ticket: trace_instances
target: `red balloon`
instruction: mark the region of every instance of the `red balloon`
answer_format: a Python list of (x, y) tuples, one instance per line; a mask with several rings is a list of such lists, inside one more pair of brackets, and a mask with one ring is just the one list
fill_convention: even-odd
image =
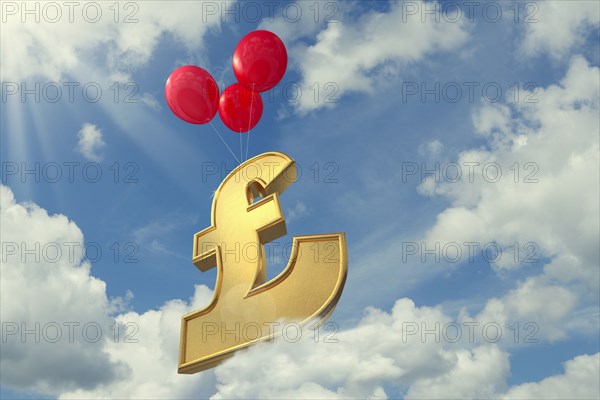
[(238, 83), (236, 83), (225, 89), (220, 98), (218, 111), (223, 123), (230, 129), (236, 132), (241, 133), (246, 132), (253, 128), (257, 124), (261, 117), (263, 110), (263, 105), (261, 97), (259, 93), (248, 89)]
[(262, 92), (273, 88), (282, 78), (285, 72), (287, 65), (287, 52), (284, 44), (280, 38), (272, 32), (264, 30), (258, 30), (245, 35), (235, 49), (233, 57), (233, 69), (238, 82), (250, 89), (255, 91)]
[(192, 65), (187, 65), (178, 68), (172, 72), (167, 81), (165, 87), (165, 94), (168, 106), (176, 116), (185, 121), (194, 124), (204, 124), (209, 122), (215, 115), (218, 109), (219, 95), (218, 87), (212, 76), (205, 70), (199, 67)]

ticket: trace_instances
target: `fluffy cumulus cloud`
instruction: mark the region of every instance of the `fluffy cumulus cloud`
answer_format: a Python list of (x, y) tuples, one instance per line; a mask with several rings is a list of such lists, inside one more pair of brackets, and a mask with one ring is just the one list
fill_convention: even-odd
[[(312, 398), (335, 399), (360, 398), (379, 399), (404, 397), (408, 399), (471, 398), (598, 398), (600, 391), (595, 382), (598, 369), (599, 355), (583, 355), (567, 362), (565, 374), (547, 378), (541, 381), (519, 385), (509, 388), (506, 381), (510, 371), (509, 354), (500, 343), (476, 339), (486, 334), (479, 328), (467, 333), (466, 328), (458, 341), (454, 332), (450, 335), (442, 326), (458, 324), (438, 308), (418, 307), (409, 299), (399, 299), (389, 313), (373, 308), (367, 309), (363, 318), (355, 327), (330, 335), (304, 330), (301, 339), (296, 339), (294, 328), (292, 341), (279, 340), (273, 343), (263, 343), (240, 353), (215, 370), (217, 392), (212, 399), (239, 398), (291, 399)], [(561, 389), (553, 392), (561, 384)]]
[[(110, 321), (107, 312), (112, 306), (106, 295), (106, 284), (90, 275), (90, 264), (82, 261), (83, 234), (75, 224), (62, 215), (50, 215), (43, 209), (33, 204), (18, 204), (7, 187), (1, 186), (2, 253), (1, 276), (1, 310), (3, 338), (1, 359), (2, 383), (12, 387), (37, 389), (43, 391), (61, 390), (71, 387), (93, 387), (96, 383), (113, 380), (122, 365), (112, 362), (102, 351), (102, 343), (94, 342), (96, 337), (95, 326), (109, 327)], [(69, 324), (74, 322), (80, 326), (73, 326), (73, 344), (69, 338)], [(93, 326), (83, 333), (83, 325), (89, 322)], [(60, 340), (54, 342), (60, 329)]]
[[(483, 309), (474, 316), (462, 309), (460, 321), (475, 320), (482, 324), (497, 323), (506, 333), (512, 321), (535, 321), (536, 337), (550, 342), (566, 338), (570, 330), (597, 336), (597, 324), (590, 328), (578, 321), (580, 313), (597, 322), (598, 270), (599, 214), (598, 195), (599, 170), (599, 68), (590, 65), (581, 55), (571, 58), (567, 72), (560, 82), (532, 92), (533, 102), (485, 105), (473, 114), (474, 131), (484, 139), (486, 145), (461, 152), (456, 160), (442, 159), (446, 156), (435, 150), (443, 145), (435, 140), (422, 146), (422, 156), (453, 167), (438, 175), (429, 175), (418, 189), (423, 196), (445, 196), (453, 205), (438, 215), (437, 222), (427, 233), (424, 239), (429, 248), (450, 243), (497, 243), (505, 253), (491, 265), (501, 273), (527, 266), (526, 259), (531, 254), (545, 264), (542, 272), (517, 283), (516, 287), (501, 297), (488, 299)], [(598, 355), (583, 355), (565, 363), (565, 374), (550, 377), (537, 383), (528, 383), (512, 388), (504, 395), (508, 398), (598, 398), (597, 376), (599, 364)], [(435, 383), (444, 381), (444, 377), (436, 377), (423, 386), (418, 382), (409, 389), (409, 397), (444, 396), (436, 390)], [(545, 49), (555, 56), (563, 54), (574, 45), (567, 36), (564, 43), (560, 39)], [(580, 4), (575, 9), (579, 16), (578, 23), (569, 23), (572, 28), (598, 16), (585, 17)], [(534, 31), (523, 46), (541, 45)], [(515, 259), (515, 242), (521, 249), (520, 256)], [(456, 179), (456, 169), (462, 170), (462, 177)], [(550, 8), (563, 3), (547, 2)]]
[(528, 4), (524, 10), (528, 16), (525, 25), (524, 39), (521, 45), (521, 51), (527, 55), (547, 54), (555, 59), (564, 58), (571, 50), (584, 44), (588, 35), (600, 22), (600, 5), (595, 1), (576, 0), (574, 1), (541, 1)]
[[(576, 261), (569, 274), (561, 273), (555, 266), (550, 272), (563, 280), (575, 278), (586, 279), (595, 277), (590, 265), (598, 261), (598, 231), (599, 207), (596, 201), (599, 175), (598, 98), (599, 69), (590, 65), (581, 57), (575, 57), (561, 83), (536, 90), (536, 102), (507, 105), (486, 105), (472, 116), (476, 132), (487, 140), (488, 146), (466, 150), (460, 153), (453, 168), (462, 170), (462, 177), (455, 183), (456, 171), (439, 176), (429, 175), (420, 188), (422, 194), (444, 196), (452, 202), (452, 206), (439, 215), (436, 225), (427, 233), (427, 240), (440, 242), (495, 241), (504, 246), (516, 241), (522, 244), (534, 241), (539, 248), (538, 256), (570, 258)], [(514, 268), (523, 264), (512, 262), (513, 258), (505, 257), (496, 264), (496, 268)]]
[[(543, 255), (551, 257), (567, 254), (576, 256), (587, 262), (597, 261), (599, 207), (595, 199), (597, 195), (599, 139), (597, 133), (600, 127), (597, 115), (599, 108), (598, 79), (599, 69), (590, 65), (581, 57), (575, 57), (561, 83), (536, 90), (535, 102), (506, 105), (486, 105), (472, 115), (475, 132), (485, 138), (488, 146), (464, 150), (458, 157), (453, 165), (437, 176), (429, 175), (420, 188), (422, 194), (444, 196), (452, 202), (452, 206), (439, 215), (437, 223), (428, 233), (428, 238), (444, 242), (488, 241), (495, 240), (505, 245), (516, 240), (524, 244), (535, 239)], [(499, 268), (515, 267), (506, 257), (506, 265), (500, 260)], [(461, 179), (454, 183), (459, 167), (462, 174)], [(587, 274), (582, 269), (578, 274)]]
[[(407, 393), (408, 397), (483, 397), (492, 395), (504, 389), (506, 376), (509, 370), (508, 355), (494, 344), (486, 343), (470, 348), (455, 345), (442, 339), (441, 328), (436, 330), (436, 324), (446, 324), (452, 320), (438, 308), (418, 307), (409, 299), (399, 299), (389, 313), (373, 308), (367, 309), (363, 318), (355, 327), (331, 335), (331, 330), (317, 334), (305, 329), (301, 340), (294, 343), (284, 340), (259, 345), (235, 356), (232, 360), (217, 368), (215, 372), (218, 392), (213, 398), (365, 398), (378, 399), (390, 397), (395, 398)], [(429, 333), (425, 334), (420, 328), (428, 329)]]
[[(3, 51), (2, 63), (3, 81), (19, 81), (37, 76), (56, 81), (82, 68), (100, 65), (115, 74), (147, 63), (160, 39), (167, 35), (193, 50), (202, 49), (202, 36), (211, 29), (218, 28), (222, 14), (209, 11), (203, 2), (171, 1), (113, 3), (105, 2), (67, 2), (38, 1), (34, 2), (2, 2), (2, 33), (1, 44)], [(218, 7), (227, 7), (231, 1), (218, 2)], [(18, 47), (12, 44), (16, 37), (19, 41)], [(103, 49), (99, 56), (98, 49)]]
[[(566, 323), (572, 316), (577, 304), (578, 298), (574, 291), (539, 277), (531, 277), (526, 280), (500, 298), (492, 298), (487, 301), (483, 310), (474, 317), (470, 317), (463, 310), (465, 320), (474, 320), (484, 326), (488, 324), (497, 324), (502, 332), (510, 332), (511, 326), (516, 322), (520, 323), (527, 336), (522, 343), (537, 343), (541, 340), (554, 341), (567, 338)], [(588, 311), (587, 314), (592, 317), (593, 313)]]
[(115, 322), (125, 329), (121, 332), (120, 340), (115, 340), (114, 334), (104, 343), (103, 350), (111, 361), (124, 365), (126, 369), (117, 378), (107, 382), (103, 382), (91, 389), (81, 388), (63, 392), (59, 395), (59, 399), (81, 399), (85, 398), (104, 399), (108, 398), (123, 399), (155, 399), (208, 397), (214, 392), (214, 378), (211, 371), (198, 376), (182, 375), (177, 373), (180, 322), (182, 315), (203, 307), (212, 299), (212, 291), (205, 286), (197, 286), (195, 294), (189, 303), (179, 300), (168, 301), (159, 310), (150, 310), (140, 314), (133, 311), (123, 313), (115, 317)]
[(102, 157), (100, 153), (101, 149), (105, 147), (106, 144), (103, 138), (102, 131), (95, 125), (86, 122), (79, 131), (78, 134), (78, 141), (76, 149), (78, 152), (88, 160), (97, 162), (102, 160)]
[(194, 297), (189, 302), (178, 300), (165, 303), (159, 310), (150, 310), (140, 314), (125, 310), (127, 298), (109, 299), (106, 294), (106, 283), (91, 274), (91, 265), (83, 256), (84, 236), (76, 224), (63, 215), (49, 215), (47, 211), (33, 203), (18, 203), (9, 187), (1, 186), (0, 213), (2, 234), (1, 293), (2, 352), (0, 357), (1, 383), (6, 387), (71, 398), (93, 397), (144, 398), (189, 397), (193, 393), (201, 393), (212, 376), (206, 373), (200, 380), (177, 374), (178, 332), (182, 315), (207, 304), (213, 293), (204, 286), (197, 286)]
[[(353, 16), (351, 3), (339, 3), (351, 9), (342, 8), (337, 2), (329, 5), (337, 5), (331, 9), (332, 18), (313, 18), (314, 10), (310, 9), (303, 12), (304, 18), (296, 24), (285, 24), (283, 16), (273, 21), (264, 21), (260, 27), (272, 30), (282, 36), (289, 48), (293, 67), (297, 68), (303, 77), (300, 86), (302, 95), (296, 103), (297, 110), (302, 113), (322, 107), (333, 107), (339, 98), (348, 92), (373, 93), (382, 77), (397, 76), (399, 67), (406, 64), (420, 61), (428, 55), (437, 52), (455, 49), (465, 42), (468, 36), (463, 22), (448, 22), (441, 17), (437, 23), (433, 15), (423, 21), (419, 12), (414, 15), (407, 11), (405, 2), (395, 1), (389, 3), (389, 10), (383, 12), (371, 11), (358, 17)], [(427, 5), (423, 2), (410, 2), (417, 10), (434, 9), (431, 4)], [(306, 36), (311, 36), (310, 42), (301, 39)], [(303, 7), (308, 9), (309, 3)], [(316, 40), (312, 39), (316, 32)]]
[(491, 243), (501, 251), (488, 257), (496, 271), (505, 273), (532, 265), (532, 261), (545, 265), (542, 272), (519, 283), (501, 298), (491, 298), (475, 318), (482, 321), (496, 321), (505, 328), (515, 320), (535, 322), (539, 328), (539, 338), (554, 341), (567, 338), (569, 329), (580, 330), (582, 325), (574, 321), (582, 311), (592, 320), (598, 309), (599, 256), (598, 251), (600, 214), (598, 201), (598, 183), (600, 179), (599, 146), (599, 69), (590, 65), (583, 57), (575, 56), (561, 82), (535, 91), (535, 102), (508, 104), (485, 105), (473, 114), (474, 131), (486, 140), (487, 146), (464, 150), (453, 163), (461, 168), (463, 176), (456, 182), (455, 166), (449, 176), (428, 176), (418, 189), (424, 195), (446, 197), (453, 205), (438, 215), (436, 224), (427, 232), (425, 239), (429, 248), (457, 243), (464, 248), (464, 243), (475, 243), (478, 252)]
[(526, 383), (514, 387), (507, 393), (503, 397), (507, 399), (587, 399), (599, 398), (600, 393), (598, 386), (598, 377), (600, 374), (600, 354), (593, 355), (581, 355), (565, 363), (565, 370), (564, 374), (552, 376), (535, 383)]
[(411, 399), (468, 398), (492, 398), (498, 396), (498, 391), (504, 387), (504, 380), (509, 369), (508, 354), (493, 346), (477, 347), (473, 351), (463, 350), (456, 351), (454, 365), (445, 373), (435, 377), (422, 379), (411, 386), (406, 398)]

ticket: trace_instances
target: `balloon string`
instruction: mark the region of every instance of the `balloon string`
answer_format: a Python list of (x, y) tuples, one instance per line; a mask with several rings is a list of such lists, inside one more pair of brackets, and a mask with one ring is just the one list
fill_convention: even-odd
[(225, 141), (218, 131), (214, 126), (212, 122), (213, 121), (209, 121), (210, 126), (211, 126), (214, 131), (225, 145), (230, 152), (231, 154), (238, 163), (240, 163), (240, 161)]
[(248, 131), (247, 142), (246, 146), (246, 150), (245, 159), (249, 158), (248, 157), (248, 151), (250, 139), (250, 131)]
[(242, 132), (239, 133), (240, 143), (240, 165), (243, 160), (243, 147)]
[[(252, 120), (252, 114), (253, 100), (251, 100), (250, 115), (248, 128), (248, 132), (246, 149), (246, 153), (245, 157), (247, 160), (248, 156), (248, 152), (250, 139), (250, 127)], [(253, 82), (252, 86), (252, 90), (251, 99), (253, 98), (254, 86), (255, 85)]]

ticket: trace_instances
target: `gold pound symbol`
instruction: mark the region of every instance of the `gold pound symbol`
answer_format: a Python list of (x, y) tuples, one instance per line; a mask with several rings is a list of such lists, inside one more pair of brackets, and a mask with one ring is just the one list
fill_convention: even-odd
[(195, 373), (215, 366), (235, 352), (261, 340), (270, 339), (281, 333), (279, 322), (294, 322), (302, 324), (312, 320), (325, 321), (333, 311), (341, 295), (347, 272), (347, 251), (344, 233), (313, 235), (294, 237), (290, 258), (286, 267), (278, 276), (266, 283), (265, 244), (286, 234), (285, 221), (278, 198), (297, 177), (295, 161), (285, 154), (272, 152), (259, 155), (241, 164), (226, 177), (215, 193), (212, 206), (211, 226), (194, 235), (192, 262), (203, 272), (217, 266), (217, 277), (212, 302), (206, 307), (182, 317), (178, 373)]

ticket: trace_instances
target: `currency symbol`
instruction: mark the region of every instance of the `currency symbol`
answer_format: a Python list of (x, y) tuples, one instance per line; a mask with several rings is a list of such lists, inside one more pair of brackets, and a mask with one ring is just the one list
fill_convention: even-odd
[(215, 366), (235, 352), (261, 340), (271, 339), (281, 333), (280, 327), (287, 321), (302, 324), (315, 320), (323, 322), (331, 315), (341, 295), (347, 274), (347, 251), (344, 233), (323, 234), (294, 237), (287, 267), (277, 276), (266, 283), (266, 265), (265, 244), (286, 234), (286, 227), (279, 197), (297, 178), (296, 162), (284, 153), (272, 152), (259, 155), (241, 164), (226, 177), (215, 193), (212, 205), (211, 226), (194, 235), (192, 263), (203, 272), (216, 266), (217, 275), (213, 298), (208, 306), (182, 317), (178, 373), (195, 373)]

